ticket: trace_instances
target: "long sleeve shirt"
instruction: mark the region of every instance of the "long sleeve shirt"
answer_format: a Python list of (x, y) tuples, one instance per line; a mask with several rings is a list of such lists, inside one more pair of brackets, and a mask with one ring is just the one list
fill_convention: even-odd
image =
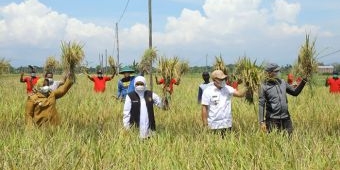
[(283, 119), (289, 117), (288, 106), (287, 93), (293, 96), (298, 96), (304, 87), (306, 82), (305, 80), (303, 81), (295, 88), (289, 85), (288, 83), (281, 79), (277, 79), (269, 81), (268, 81), (261, 85), (260, 89), (259, 90), (259, 122), (263, 122), (266, 114), (266, 118), (279, 119)]
[[(139, 124), (140, 138), (146, 138), (150, 136), (149, 121), (148, 113), (144, 96), (144, 93), (138, 93), (138, 94), (140, 98), (140, 120)], [(123, 124), (126, 129), (129, 129), (131, 125), (130, 124), (131, 112), (130, 114), (132, 104), (131, 101), (130, 97), (127, 95), (125, 99), (125, 102), (123, 112)], [(157, 94), (153, 93), (152, 96), (153, 101), (156, 106), (161, 107), (162, 107), (162, 104), (161, 99)]]

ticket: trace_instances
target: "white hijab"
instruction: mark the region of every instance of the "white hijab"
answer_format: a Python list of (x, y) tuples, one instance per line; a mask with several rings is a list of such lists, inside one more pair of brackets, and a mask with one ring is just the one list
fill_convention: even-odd
[[(144, 92), (145, 92), (147, 86), (146, 85), (146, 81), (144, 77), (142, 76), (138, 76), (134, 79), (134, 83), (135, 91), (139, 96), (144, 96)], [(137, 91), (136, 88), (136, 83), (138, 82), (143, 82), (144, 84), (145, 90), (143, 91)]]

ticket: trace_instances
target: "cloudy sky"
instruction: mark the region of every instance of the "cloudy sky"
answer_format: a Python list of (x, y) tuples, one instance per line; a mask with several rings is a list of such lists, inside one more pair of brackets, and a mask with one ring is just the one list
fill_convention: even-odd
[[(153, 0), (153, 45), (158, 51), (159, 55), (171, 57), (178, 56), (182, 59), (189, 61), (190, 65), (202, 66), (206, 64), (206, 55), (209, 65), (213, 63), (214, 57), (221, 54), (226, 63), (233, 63), (241, 56), (245, 55), (260, 62), (276, 62), (282, 65), (291, 64), (296, 60), (299, 48), (304, 41), (306, 33), (310, 34), (312, 38), (316, 40), (317, 51), (319, 52), (320, 61), (326, 63), (340, 62), (340, 52), (330, 55), (326, 55), (340, 49), (340, 0), (330, 0), (315, 1), (307, 0)], [(108, 55), (117, 56), (115, 37), (115, 23), (118, 23), (118, 29), (120, 61), (124, 65), (131, 64), (133, 60), (139, 61), (140, 57), (148, 46), (148, 0), (122, 0), (102, 0), (98, 1), (82, 0), (0, 0), (0, 58), (6, 57), (14, 67), (31, 64), (36, 65), (42, 65), (48, 56), (54, 56), (60, 59), (60, 45), (62, 41), (76, 41), (84, 44), (86, 59), (91, 66), (99, 65), (98, 57), (100, 53), (105, 56), (105, 49)]]

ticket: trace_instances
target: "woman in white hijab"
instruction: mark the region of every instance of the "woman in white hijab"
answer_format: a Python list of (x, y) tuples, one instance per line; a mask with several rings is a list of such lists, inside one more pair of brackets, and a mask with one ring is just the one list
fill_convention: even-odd
[(123, 113), (123, 123), (125, 128), (128, 129), (133, 125), (139, 128), (140, 134), (140, 138), (147, 138), (151, 136), (151, 131), (155, 131), (156, 129), (153, 106), (154, 104), (159, 107), (163, 107), (162, 106), (161, 98), (156, 94), (149, 90), (146, 90), (146, 81), (144, 77), (140, 76), (135, 78), (134, 85), (135, 91), (131, 92), (126, 96)]

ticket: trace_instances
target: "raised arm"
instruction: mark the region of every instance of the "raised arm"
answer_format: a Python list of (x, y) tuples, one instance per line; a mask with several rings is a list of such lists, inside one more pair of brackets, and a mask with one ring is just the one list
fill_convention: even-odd
[(291, 86), (286, 82), (286, 88), (287, 86), (286, 91), (287, 93), (293, 96), (298, 96), (304, 87), (307, 81), (305, 78), (304, 78), (296, 88), (295, 88)]
[(53, 92), (55, 95), (56, 99), (63, 97), (68, 91), (71, 87), (73, 84), (73, 80), (72, 82), (73, 78), (71, 77), (75, 75), (70, 76), (72, 75), (69, 75), (68, 78), (67, 78), (65, 83), (54, 91)]
[(239, 90), (235, 89), (234, 94), (233, 92), (233, 96), (238, 97), (244, 97), (246, 94), (248, 90), (248, 88), (247, 87), (243, 87), (243, 88)]
[(25, 81), (23, 77), (24, 73), (22, 72), (20, 76), (20, 82), (24, 83)]
[(89, 80), (94, 81), (93, 77), (92, 77), (87, 73), (89, 72), (84, 72), (88, 79), (91, 79)]

